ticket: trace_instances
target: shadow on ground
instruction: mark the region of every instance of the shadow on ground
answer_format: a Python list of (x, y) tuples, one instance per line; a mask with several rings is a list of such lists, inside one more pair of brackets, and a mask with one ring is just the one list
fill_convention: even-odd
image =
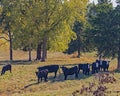
[[(49, 73), (53, 75), (51, 76), (48, 75), (48, 81), (49, 83), (62, 82), (67, 81), (65, 80), (64, 79), (64, 74), (62, 73), (58, 73), (56, 78), (54, 78), (54, 73)], [(92, 74), (88, 75), (83, 75), (82, 72), (80, 72), (78, 78), (75, 78), (75, 75), (68, 75), (67, 80), (79, 80), (89, 78), (91, 75), (92, 77)], [(37, 76), (36, 78), (36, 82), (34, 79), (35, 83), (32, 83), (25, 86), (24, 87), (23, 89), (25, 89), (32, 86), (39, 84), (44, 82), (44, 78), (42, 82), (38, 83), (37, 82)]]
[(3, 60), (5, 61), (0, 61), (0, 65), (10, 64), (15, 65), (28, 65), (32, 64), (36, 62), (37, 62), (39, 61), (35, 61), (23, 60), (12, 60), (14, 61), (7, 60)]

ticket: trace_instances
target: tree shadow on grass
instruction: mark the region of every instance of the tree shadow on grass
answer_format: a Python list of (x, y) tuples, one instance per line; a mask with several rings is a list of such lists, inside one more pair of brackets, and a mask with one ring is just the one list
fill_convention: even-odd
[(23, 90), (31, 86), (39, 84), (40, 83), (34, 82), (36, 83), (29, 84), (25, 86), (24, 86)]
[(39, 61), (35, 61), (23, 60), (12, 60), (14, 61), (7, 60), (3, 60), (5, 61), (0, 61), (0, 65), (10, 64), (15, 65), (29, 65), (37, 62)]
[(113, 70), (113, 72), (118, 73), (120, 73), (120, 69), (117, 69)]
[(49, 76), (51, 77), (49, 77), (50, 83), (59, 82), (63, 82), (67, 80), (79, 80), (88, 78), (93, 75), (91, 73), (88, 75), (81, 74), (83, 73), (81, 71), (78, 75), (78, 78), (75, 78), (75, 74), (71, 75), (68, 75), (66, 80), (64, 80), (64, 74), (62, 73), (57, 74), (57, 76), (54, 80), (53, 77)]
[[(62, 82), (64, 82), (68, 80), (79, 80), (88, 78), (92, 75), (83, 75), (80, 71), (78, 78), (75, 78), (75, 75), (68, 75), (67, 80), (64, 80), (64, 74), (62, 73), (57, 74), (56, 78), (54, 78), (54, 74), (50, 73), (52, 74), (52, 76), (48, 76), (48, 83)], [(24, 86), (24, 88), (22, 90), (26, 89), (32, 86), (37, 85), (44, 82), (44, 78), (43, 81), (39, 83), (38, 84), (37, 79), (36, 77), (36, 82), (34, 79), (35, 82)], [(32, 79), (32, 81), (33, 81), (33, 80)]]

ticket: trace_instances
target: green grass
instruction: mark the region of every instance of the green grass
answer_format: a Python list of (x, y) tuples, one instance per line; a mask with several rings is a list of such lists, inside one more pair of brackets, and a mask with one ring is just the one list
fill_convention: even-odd
[[(74, 76), (68, 76), (68, 80), (64, 81), (64, 77), (60, 68), (60, 74), (58, 71), (57, 78), (55, 79), (53, 79), (54, 74), (49, 74), (49, 77), (48, 82), (44, 82), (37, 84), (37, 77), (36, 79), (35, 73), (37, 70), (36, 68), (39, 66), (54, 64), (59, 64), (59, 65), (84, 63), (89, 63), (93, 62), (96, 58), (94, 55), (96, 54), (94, 53), (84, 54), (83, 53), (81, 58), (73, 58), (75, 57), (75, 53), (74, 55), (64, 55), (64, 54), (57, 52), (59, 53), (48, 53), (48, 57), (46, 62), (35, 62), (31, 64), (24, 64), (16, 65), (18, 64), (12, 65), (12, 73), (6, 72), (6, 74), (2, 76), (0, 76), (0, 96), (9, 96), (7, 95), (14, 96), (72, 96), (72, 92), (73, 92), (80, 89), (82, 85), (87, 85), (88, 83), (93, 81), (93, 76), (85, 76), (81, 74), (79, 74), (79, 78), (78, 79), (74, 79)], [(112, 84), (107, 84), (108, 89), (113, 91), (114, 90), (120, 90), (120, 74), (116, 72), (115, 75), (116, 80), (117, 78), (117, 82)], [(18, 60), (20, 56), (21, 61), (22, 60), (27, 59), (27, 52), (24, 52), (20, 53), (21, 51), (14, 53), (15, 59)], [(116, 60), (112, 60), (110, 63), (110, 71), (114, 70), (116, 67)], [(116, 93), (110, 93), (113, 95), (108, 94), (107, 96), (117, 96)], [(3, 56), (6, 61), (8, 57), (5, 57), (8, 55)], [(35, 53), (33, 51), (33, 58), (35, 57)], [(1, 69), (3, 65), (1, 65), (0, 67), (0, 71)], [(79, 95), (77, 96), (81, 96), (83, 95)], [(1, 60), (3, 60), (2, 58)]]

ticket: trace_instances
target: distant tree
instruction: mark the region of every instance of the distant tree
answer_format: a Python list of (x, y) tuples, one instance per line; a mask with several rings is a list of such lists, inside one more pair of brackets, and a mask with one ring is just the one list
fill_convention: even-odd
[[(61, 33), (59, 37), (59, 33), (53, 40), (49, 39), (53, 42), (55, 42), (53, 46), (52, 44), (52, 48), (51, 46), (50, 49), (56, 48), (56, 50), (64, 51), (65, 53), (65, 49), (67, 53), (72, 53), (78, 50), (79, 52), (78, 52), (80, 56), (80, 49), (79, 51), (81, 45), (80, 44), (81, 40), (79, 39), (81, 38), (80, 35), (82, 34), (80, 34), (82, 31), (82, 26), (83, 22), (87, 22), (85, 20), (87, 19), (85, 18), (87, 3), (89, 2), (85, 1), (78, 1), (76, 0), (74, 3), (74, 0), (72, 1), (67, 2), (64, 4), (68, 4), (65, 6), (69, 6), (72, 8), (70, 9), (69, 7), (69, 9), (74, 11), (69, 12), (68, 16), (70, 16), (67, 18), (70, 18), (69, 21), (65, 22), (67, 23), (63, 22), (63, 23), (60, 30), (61, 31), (65, 31), (66, 32), (65, 34), (62, 32), (62, 35)], [(69, 31), (73, 32), (72, 33), (73, 35), (74, 33), (73, 38), (69, 38), (70, 34), (66, 31), (70, 30)], [(83, 2), (83, 4), (85, 5), (81, 6)], [(65, 8), (67, 11), (68, 9), (67, 7), (67, 9)], [(57, 48), (54, 46), (58, 46)], [(63, 30), (66, 29), (67, 29), (67, 30)], [(71, 40), (71, 44), (70, 42)], [(75, 6), (77, 7), (74, 7)], [(54, 40), (56, 41), (53, 41)]]
[(71, 40), (71, 43), (70, 41), (69, 46), (67, 50), (65, 51), (69, 54), (73, 54), (72, 53), (77, 51), (78, 52), (78, 56), (77, 56), (79, 59), (83, 46), (83, 42), (82, 38), (83, 34), (83, 25), (81, 21), (81, 23), (76, 21), (74, 24), (73, 29), (73, 30), (75, 33), (77, 37), (75, 40)]
[(27, 51), (29, 51), (29, 61), (31, 61), (31, 53), (32, 49), (35, 49), (37, 45), (38, 39), (37, 29), (35, 25), (36, 23), (35, 19), (37, 19), (33, 16), (36, 14), (33, 14), (33, 7), (37, 5), (34, 4), (36, 3), (32, 1), (22, 0), (23, 1), (19, 1), (14, 3), (16, 7), (16, 9), (15, 7), (12, 13), (14, 16), (15, 21), (14, 22), (14, 27), (15, 25), (13, 32), (14, 30), (14, 36), (13, 41), (14, 45), (14, 49), (18, 49), (17, 48)]
[(119, 4), (114, 10), (112, 5), (111, 2), (102, 2), (101, 4), (101, 2), (96, 5), (95, 4), (91, 10), (92, 13), (89, 14), (88, 20), (92, 27), (91, 26), (91, 30), (92, 31), (88, 32), (88, 36), (91, 36), (94, 46), (95, 45), (97, 52), (98, 50), (98, 55), (102, 55), (104, 57), (110, 57), (114, 58), (117, 57), (118, 59), (118, 69), (120, 69), (120, 40), (119, 41), (120, 35), (119, 33), (120, 29), (120, 23), (119, 19), (120, 15), (120, 11), (119, 8), (120, 10)]
[(110, 52), (109, 51), (109, 55), (110, 53), (113, 58), (117, 57), (118, 62), (117, 67), (117, 69), (120, 69), (120, 4), (119, 6), (120, 3), (118, 3), (117, 7), (112, 11), (110, 16), (111, 18), (111, 23), (110, 30), (111, 28), (110, 37), (109, 36), (111, 45), (109, 48)]
[[(41, 18), (42, 16), (43, 23), (39, 22), (39, 25), (37, 26), (41, 26), (40, 29), (42, 33), (43, 39), (42, 38), (43, 44), (43, 46), (42, 51), (43, 49), (41, 61), (45, 61), (46, 58), (47, 48), (49, 48), (49, 50), (63, 50), (67, 49), (68, 45), (69, 41), (70, 43), (71, 38), (74, 38), (75, 36), (72, 30), (73, 25), (75, 20), (81, 21), (85, 19), (84, 16), (86, 15), (84, 14), (86, 10), (87, 0), (82, 1), (78, 0), (71, 0), (69, 1), (65, 0), (61, 2), (61, 1), (54, 0), (48, 1), (46, 0), (42, 2), (43, 6), (42, 9), (44, 13), (45, 14), (40, 15)], [(82, 5), (84, 6), (81, 6)]]
[(90, 33), (92, 37), (90, 37), (94, 39), (94, 43), (97, 49), (99, 55), (100, 55), (105, 52), (102, 51), (105, 50), (105, 46), (107, 45), (107, 40), (109, 43), (109, 38), (108, 40), (109, 35), (108, 35), (110, 31), (110, 26), (111, 22), (110, 15), (113, 10), (112, 4), (106, 1), (106, 2), (101, 3), (101, 2), (94, 6), (95, 7), (91, 9), (93, 10), (91, 15), (89, 15), (89, 21), (93, 28), (92, 29)]

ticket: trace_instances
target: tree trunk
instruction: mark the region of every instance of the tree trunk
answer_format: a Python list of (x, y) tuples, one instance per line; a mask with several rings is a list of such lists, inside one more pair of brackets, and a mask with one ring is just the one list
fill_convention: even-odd
[(78, 49), (77, 47), (78, 51), (77, 49), (78, 53), (78, 56), (76, 57), (80, 58), (81, 52), (81, 40), (79, 35), (80, 35), (80, 32), (78, 32), (79, 34), (77, 34), (77, 42), (78, 46), (77, 44)]
[(120, 48), (119, 46), (118, 55), (118, 62), (117, 69), (120, 69)]
[(100, 59), (98, 60), (102, 60), (102, 55), (100, 53), (98, 58)]
[(80, 49), (80, 45), (78, 45), (78, 56), (76, 57), (80, 58), (80, 52), (81, 54)]
[(31, 61), (31, 42), (29, 45), (29, 61)]
[(45, 59), (47, 59), (47, 48), (45, 54)]
[(12, 38), (10, 30), (9, 32), (8, 30), (9, 36), (10, 48), (9, 47), (10, 51), (10, 61), (13, 61), (13, 56), (12, 43)]
[(47, 36), (45, 36), (43, 40), (43, 47), (42, 52), (43, 50), (42, 55), (41, 62), (45, 62), (46, 56), (47, 51), (46, 53), (47, 40)]
[(37, 47), (37, 51), (36, 60), (40, 60), (41, 58), (41, 50), (43, 42), (39, 42)]

